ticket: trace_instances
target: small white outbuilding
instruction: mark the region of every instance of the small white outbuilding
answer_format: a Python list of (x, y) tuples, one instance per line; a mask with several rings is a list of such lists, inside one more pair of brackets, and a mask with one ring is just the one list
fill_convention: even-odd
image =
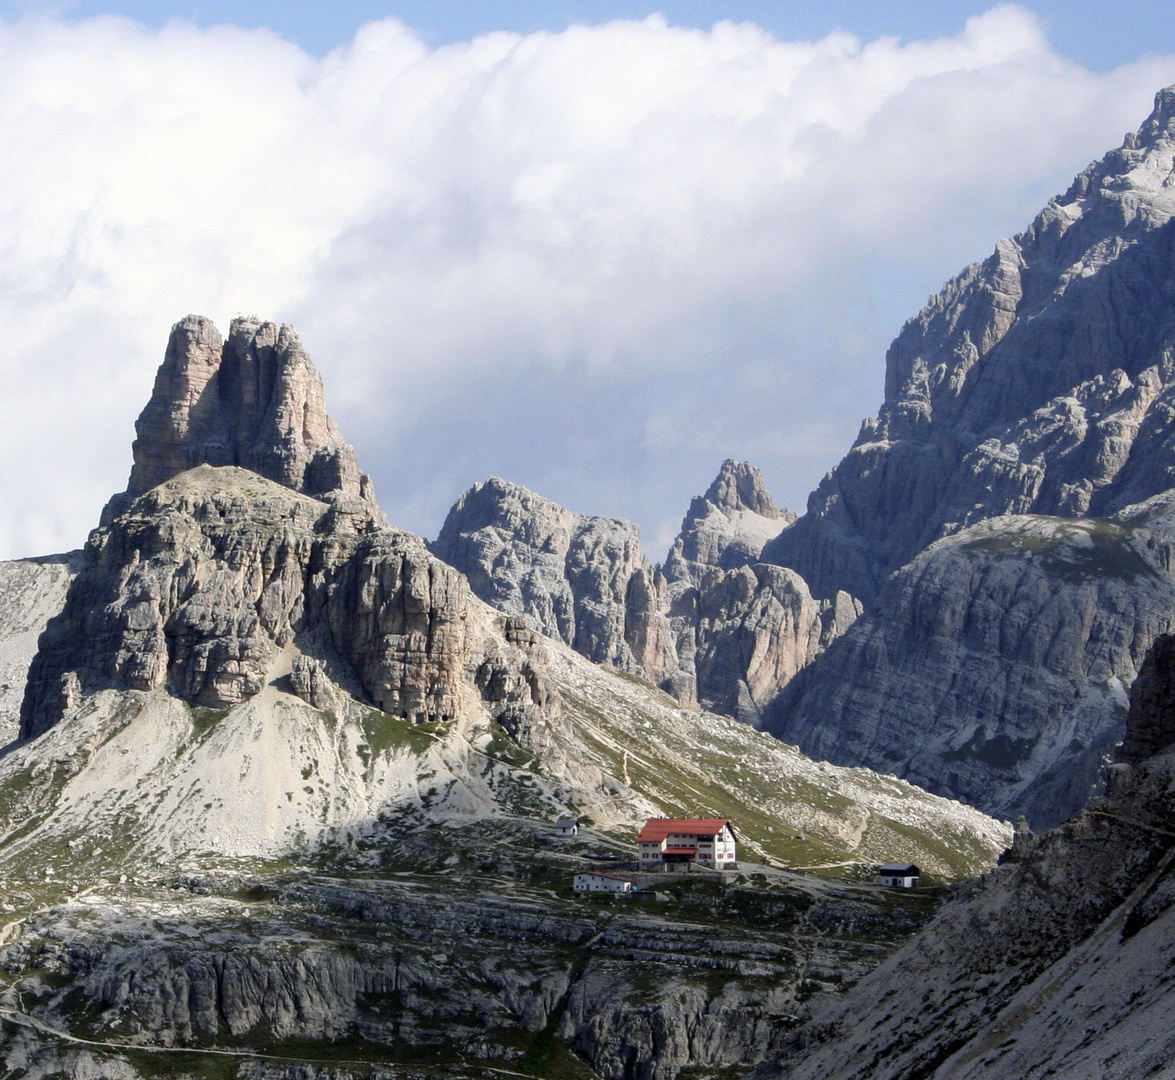
[(579, 821), (578, 817), (561, 817), (556, 822), (556, 834), (562, 836), (573, 836), (577, 835), (579, 826)]
[(631, 880), (614, 875), (592, 872), (583, 872), (575, 875), (574, 880), (574, 891), (582, 893), (604, 893), (623, 894), (632, 892), (632, 885)]
[(920, 876), (919, 868), (912, 864), (900, 864), (892, 863), (880, 865), (879, 870), (881, 885), (892, 887), (913, 888), (919, 884)]

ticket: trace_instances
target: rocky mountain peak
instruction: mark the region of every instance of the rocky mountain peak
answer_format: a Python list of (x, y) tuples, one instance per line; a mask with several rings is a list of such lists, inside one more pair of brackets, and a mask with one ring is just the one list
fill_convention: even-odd
[(694, 497), (665, 564), (665, 575), (669, 581), (688, 580), (698, 585), (704, 575), (716, 569), (726, 570), (757, 562), (765, 545), (797, 518), (795, 514), (776, 507), (759, 469), (751, 463), (726, 459), (704, 495)]
[(990, 257), (965, 269), (903, 327), (887, 353), (885, 399), (877, 419), (866, 421), (855, 445), (812, 495), (805, 517), (768, 546), (763, 558), (794, 568), (823, 597), (843, 588), (871, 604), (888, 575), (935, 541), (985, 519), (1012, 513), (1101, 518), (1175, 485), (1175, 428), (1169, 403), (1175, 391), (1175, 319), (1171, 221), (1175, 214), (1175, 91), (1174, 87), (1159, 92), (1152, 115), (1123, 144), (1083, 171), (1064, 195), (1052, 199), (1021, 234), (1000, 242)]
[(1155, 96), (1153, 111), (1136, 134), (1127, 135), (1126, 144), (1135, 143), (1135, 148), (1144, 143), (1153, 145), (1161, 139), (1170, 140), (1175, 137), (1175, 85), (1158, 90)]
[(560, 639), (587, 658), (649, 679), (685, 706), (715, 709), (757, 724), (762, 706), (806, 664), (847, 628), (861, 611), (849, 594), (816, 602), (799, 576), (780, 567), (756, 565), (762, 546), (795, 518), (775, 507), (757, 467), (727, 460), (705, 496), (696, 496), (664, 568), (652, 565), (641, 551), (638, 527), (623, 520), (577, 514), (515, 484), (494, 477), (460, 495), (431, 551), (466, 575), (475, 595), (507, 614), (528, 616), (547, 635)]
[(717, 476), (703, 496), (704, 501), (727, 513), (749, 511), (770, 519), (777, 519), (783, 516), (772, 500), (761, 472), (756, 466), (748, 462), (737, 462), (732, 459), (725, 459)]
[(577, 514), (521, 486), (495, 477), (464, 492), (450, 511), (436, 541), (431, 546), (433, 553), (466, 575), (475, 594), (508, 614), (527, 616), (545, 634), (563, 640), (592, 661), (640, 670), (625, 636), (626, 595), (630, 578), (645, 565), (637, 525), (618, 519)]
[(244, 467), (297, 492), (319, 497), (334, 492), (358, 496), (375, 506), (370, 478), (359, 470), (353, 450), (326, 411), (322, 379), (293, 327), (251, 318), (234, 319), (226, 341), (209, 318), (191, 314), (174, 325), (151, 398), (135, 425), (137, 434), (127, 496), (132, 499), (198, 464)]
[(1175, 213), (1175, 195), (1171, 186), (1175, 173), (1175, 86), (1158, 91), (1152, 112), (1136, 132), (1127, 133), (1121, 147), (1093, 163), (1077, 177), (1068, 191), (1059, 200), (1053, 200), (1034, 224), (1034, 228), (1048, 224), (1053, 208), (1067, 209), (1068, 216), (1074, 219), (1098, 203), (1113, 207), (1120, 215), (1120, 223), (1125, 226), (1137, 219), (1150, 228), (1162, 224)]

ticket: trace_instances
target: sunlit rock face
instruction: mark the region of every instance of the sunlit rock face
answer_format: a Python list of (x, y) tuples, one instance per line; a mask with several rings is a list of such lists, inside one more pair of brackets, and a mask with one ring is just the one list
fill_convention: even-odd
[(560, 639), (590, 660), (633, 670), (639, 666), (625, 638), (625, 603), (629, 582), (635, 571), (648, 563), (642, 554), (637, 526), (619, 519), (576, 514), (516, 484), (493, 478), (464, 492), (450, 512), (432, 551), (464, 573), (478, 596), (503, 611), (529, 617), (543, 634)]
[(905, 326), (888, 351), (885, 398), (877, 420), (867, 420), (854, 447), (811, 496), (807, 514), (765, 547), (764, 559), (797, 569), (819, 597), (845, 590), (873, 604), (887, 576), (932, 542), (986, 518), (1013, 513), (1099, 517), (1175, 486), (1175, 170), (1175, 87), (1159, 92), (1152, 115), (1123, 145), (1083, 172), (1064, 195), (1051, 201), (1024, 233), (1002, 242), (986, 261), (969, 266)]
[(260, 692), (280, 651), (295, 646), (329, 660), (334, 678), (388, 713), (416, 720), (450, 719), (457, 713), (464, 663), (468, 591), (462, 576), (429, 554), (418, 537), (381, 526), (369, 506), (359, 497), (327, 503), (296, 493), (241, 468), (204, 466), (182, 473), (135, 500), (125, 512), (91, 535), (83, 569), (71, 587), (63, 614), (49, 626), (31, 669), (22, 722), (23, 736), (38, 735), (71, 710), (71, 699), (106, 688), (148, 691), (163, 687), (185, 701), (217, 709), (235, 705)]
[(530, 617), (546, 633), (566, 642), (587, 658), (648, 678), (686, 706), (713, 709), (757, 724), (763, 708), (789, 680), (850, 625), (861, 609), (846, 593), (829, 600), (814, 599), (798, 573), (757, 562), (760, 551), (795, 516), (776, 508), (755, 466), (727, 460), (705, 495), (695, 497), (665, 566), (654, 566), (642, 552), (636, 526), (624, 520), (578, 515), (522, 487), (494, 478), (465, 492), (453, 507), (432, 550), (466, 575), (478, 596), (501, 610)]
[[(217, 709), (239, 706), (278, 679), (315, 708), (333, 708), (347, 696), (405, 720), (446, 722), (479, 702), (524, 740), (543, 741), (525, 722), (557, 713), (557, 695), (548, 691), (528, 647), (519, 647), (527, 628), (491, 627), (470, 612), (474, 601), (463, 576), (429, 553), (422, 539), (388, 526), (350, 448), (325, 410), (322, 381), (292, 328), (252, 319), (235, 319), (226, 342), (208, 319), (189, 315), (174, 326), (150, 401), (139, 418), (129, 490), (110, 501), (80, 560), (60, 614), (49, 621), (30, 667), (21, 710), (21, 738), (39, 736), (100, 690), (167, 692), (188, 704)], [(481, 627), (471, 638), (470, 617)]]
[(696, 585), (710, 571), (716, 568), (726, 570), (757, 562), (765, 544), (797, 518), (793, 512), (776, 508), (759, 469), (750, 463), (727, 459), (705, 495), (694, 497), (664, 566), (665, 577), (672, 582), (687, 580)]
[(1123, 737), (1127, 692), (1152, 641), (1175, 628), (1175, 579), (1171, 572), (1175, 519), (1170, 493), (1123, 512), (1112, 521), (1020, 515), (989, 519), (938, 542), (889, 578), (873, 608), (780, 695), (769, 711), (767, 729), (821, 758), (888, 771), (1001, 816), (1026, 815), (1035, 828), (1051, 827), (1080, 810), (1100, 789), (1104, 761)]
[(299, 492), (317, 497), (333, 491), (357, 495), (375, 505), (369, 478), (359, 471), (354, 452), (326, 411), (322, 380), (293, 327), (251, 318), (233, 320), (226, 341), (209, 319), (191, 314), (173, 327), (164, 360), (158, 372), (152, 397), (137, 421), (128, 495), (135, 498), (175, 475), (201, 464), (242, 467)]

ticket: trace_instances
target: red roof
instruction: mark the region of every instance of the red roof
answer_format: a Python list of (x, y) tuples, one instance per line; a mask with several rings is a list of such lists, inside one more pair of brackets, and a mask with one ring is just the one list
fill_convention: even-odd
[(724, 826), (731, 826), (731, 833), (734, 831), (729, 819), (691, 819), (649, 818), (638, 836), (637, 841), (661, 841), (671, 834), (680, 834), (698, 836), (714, 836), (721, 832)]

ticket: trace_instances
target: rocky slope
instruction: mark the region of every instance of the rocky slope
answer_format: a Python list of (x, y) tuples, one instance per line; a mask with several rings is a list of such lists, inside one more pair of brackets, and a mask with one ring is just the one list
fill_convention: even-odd
[(476, 595), (506, 613), (527, 616), (541, 633), (562, 640), (591, 661), (637, 671), (641, 667), (626, 639), (626, 599), (632, 574), (649, 568), (640, 548), (639, 531), (634, 524), (618, 519), (578, 515), (517, 485), (493, 478), (463, 493), (449, 513), (438, 539), (430, 546), (435, 554), (466, 575)]
[(64, 555), (0, 563), (0, 749), (14, 740), (19, 732), (20, 710), (24, 695), (29, 667), (37, 651), (38, 640), (51, 618), (59, 614), (64, 605), (66, 593), (81, 564), (81, 552)]
[(993, 1076), (1130, 1078), (1168, 1075), (1175, 1044), (1175, 1000), (1168, 985), (1175, 954), (1175, 808), (1170, 797), (1175, 773), (1175, 638), (1157, 640), (1132, 690), (1128, 730), (1121, 761), (1110, 769), (1109, 795), (1070, 822), (1039, 838), (1022, 831), (1002, 865), (948, 906), (936, 920), (841, 1001), (822, 1011), (798, 1037), (787, 1039), (757, 1076), (857, 1080), (918, 1077), (952, 1080)]
[[(897, 898), (871, 886), (830, 886), (787, 875), (721, 887), (701, 879), (673, 881), (658, 904), (604, 904), (575, 900), (562, 884), (587, 856), (605, 852), (598, 840), (569, 842), (515, 828), (509, 837), (472, 826), (405, 831), (399, 843), (332, 861), (330, 870), (223, 867), (142, 873), (133, 881), (99, 883), (24, 920), (18, 936), (1, 949), (0, 1060), (12, 1076), (83, 1075), (98, 1077), (248, 1075), (248, 1065), (317, 1067), (322, 1077), (370, 1076), (380, 1066), (424, 1076), (480, 1076), (488, 1072), (670, 1080), (686, 1068), (744, 1068), (761, 1060), (773, 1042), (805, 1018), (812, 995), (842, 989), (876, 965), (881, 954), (924, 924), (933, 906), (928, 897)], [(20, 881), (17, 889), (47, 888)]]
[[(138, 853), (204, 851), (272, 857), (364, 828), (387, 806), (427, 801), (438, 814), (522, 813), (544, 819), (576, 806), (608, 825), (634, 826), (647, 815), (697, 808), (748, 822), (747, 843), (791, 860), (874, 859), (899, 848), (950, 875), (995, 856), (1004, 833), (988, 818), (892, 779), (816, 765), (791, 748), (727, 720), (681, 710), (651, 687), (597, 667), (474, 599), (458, 573), (428, 554), (419, 538), (373, 524), (366, 506), (315, 501), (240, 468), (199, 466), (144, 494), (109, 525), (94, 531), (61, 613), (50, 622), (29, 672), (22, 743), (0, 762), (0, 781), (14, 794), (0, 806), (0, 833), (12, 852), (33, 852), (136, 819)], [(912, 847), (901, 832), (909, 824), (926, 833)]]
[(927, 788), (1001, 815), (1025, 814), (1035, 828), (1050, 827), (1078, 812), (1098, 789), (1104, 761), (1124, 735), (1126, 693), (1151, 642), (1175, 628), (1175, 581), (1171, 573), (1175, 518), (1169, 493), (1104, 520), (1016, 516), (992, 519), (941, 540), (888, 580), (873, 611), (865, 615), (780, 697), (769, 716), (767, 728), (819, 758), (891, 771)]
[(1024, 233), (1000, 243), (990, 258), (967, 268), (906, 325), (888, 352), (884, 403), (876, 420), (867, 420), (853, 449), (810, 497), (807, 514), (766, 547), (763, 558), (798, 570), (818, 597), (844, 590), (872, 605), (889, 574), (936, 540), (989, 517), (1011, 514), (1101, 517), (1175, 486), (1174, 366), (1175, 307), (1173, 158), (1175, 154), (1175, 87), (1159, 92), (1151, 118), (1119, 148), (1085, 170), (1062, 197), (1052, 200)]
[(779, 689), (850, 625), (861, 609), (847, 593), (828, 601), (815, 600), (798, 574), (756, 561), (762, 546), (794, 517), (775, 507), (756, 467), (728, 460), (705, 495), (694, 499), (664, 568), (652, 565), (642, 553), (636, 526), (617, 519), (580, 516), (516, 485), (493, 478), (461, 495), (431, 550), (467, 575), (476, 594), (502, 611), (530, 616), (545, 633), (559, 638), (595, 662), (607, 663), (650, 680), (688, 707), (705, 707), (754, 722)]

